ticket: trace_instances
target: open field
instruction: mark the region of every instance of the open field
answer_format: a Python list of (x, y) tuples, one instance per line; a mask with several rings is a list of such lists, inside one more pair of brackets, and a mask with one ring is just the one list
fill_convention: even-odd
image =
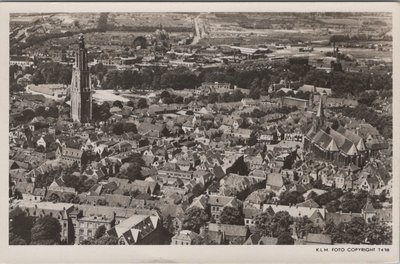
[(93, 98), (101, 102), (108, 101), (116, 101), (127, 102), (130, 100), (126, 98), (125, 97), (114, 94), (114, 91), (112, 90), (95, 90), (94, 95), (93, 93)]

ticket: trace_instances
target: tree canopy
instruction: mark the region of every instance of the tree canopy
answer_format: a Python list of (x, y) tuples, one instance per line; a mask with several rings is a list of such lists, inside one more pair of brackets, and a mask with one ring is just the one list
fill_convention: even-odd
[(221, 224), (239, 225), (243, 225), (244, 221), (243, 214), (242, 216), (241, 210), (235, 207), (224, 207), (224, 208), (222, 211), (219, 219)]
[(183, 221), (183, 229), (191, 230), (197, 233), (199, 233), (200, 229), (200, 227), (204, 226), (209, 219), (209, 217), (205, 210), (195, 207), (190, 207), (185, 213), (185, 215)]
[(61, 240), (60, 234), (61, 230), (61, 226), (59, 222), (56, 218), (47, 215), (37, 219), (31, 230), (31, 244), (42, 245), (47, 245), (60, 244)]

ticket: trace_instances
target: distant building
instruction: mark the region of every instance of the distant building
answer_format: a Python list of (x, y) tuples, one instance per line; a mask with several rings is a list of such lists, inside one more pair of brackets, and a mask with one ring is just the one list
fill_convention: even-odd
[(16, 65), (20, 66), (24, 68), (25, 67), (29, 67), (33, 65), (34, 65), (34, 61), (29, 57), (23, 56), (11, 56), (10, 59), (9, 64), (10, 66), (15, 65)]
[(296, 107), (304, 109), (307, 109), (309, 106), (309, 100), (299, 99), (301, 98), (287, 97), (282, 97), (281, 99), (280, 106)]
[(21, 201), (17, 206), (24, 211), (27, 216), (34, 217), (36, 219), (43, 216), (50, 216), (56, 218), (59, 222), (61, 226), (61, 240), (71, 244), (74, 238), (74, 229), (72, 224), (69, 218), (69, 213), (73, 211), (73, 205), (68, 203), (39, 202)]
[(32, 91), (56, 97), (59, 97), (66, 96), (68, 87), (62, 84), (40, 84), (38, 85), (29, 85), (27, 88)]
[(202, 83), (201, 87), (203, 90), (210, 91), (210, 92), (214, 91), (218, 89), (230, 89), (230, 86), (232, 86), (228, 83), (210, 82), (204, 82), (206, 83)]
[(189, 230), (180, 230), (176, 235), (172, 237), (171, 244), (172, 245), (190, 245), (192, 244), (194, 239), (199, 235), (194, 232)]
[(315, 94), (326, 95), (331, 95), (332, 93), (332, 92), (331, 88), (327, 88), (317, 87), (314, 85), (309, 85), (305, 84), (299, 88), (298, 91), (307, 92)]

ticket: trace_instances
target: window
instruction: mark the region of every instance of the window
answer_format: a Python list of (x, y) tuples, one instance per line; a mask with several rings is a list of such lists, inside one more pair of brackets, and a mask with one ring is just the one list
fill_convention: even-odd
[(63, 226), (66, 227), (67, 227), (67, 225), (64, 221)]
[(80, 227), (83, 228), (84, 228), (84, 222), (80, 222)]
[(84, 230), (82, 229), (80, 229), (79, 232), (80, 235), (84, 235)]
[(87, 232), (88, 237), (92, 237), (92, 231), (90, 228)]

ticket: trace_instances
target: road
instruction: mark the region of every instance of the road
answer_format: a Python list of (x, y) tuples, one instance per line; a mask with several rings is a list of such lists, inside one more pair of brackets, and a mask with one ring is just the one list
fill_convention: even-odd
[(192, 45), (196, 45), (204, 35), (204, 26), (200, 18), (202, 14), (200, 14), (195, 18), (194, 19), (195, 31), (195, 35), (191, 44)]

